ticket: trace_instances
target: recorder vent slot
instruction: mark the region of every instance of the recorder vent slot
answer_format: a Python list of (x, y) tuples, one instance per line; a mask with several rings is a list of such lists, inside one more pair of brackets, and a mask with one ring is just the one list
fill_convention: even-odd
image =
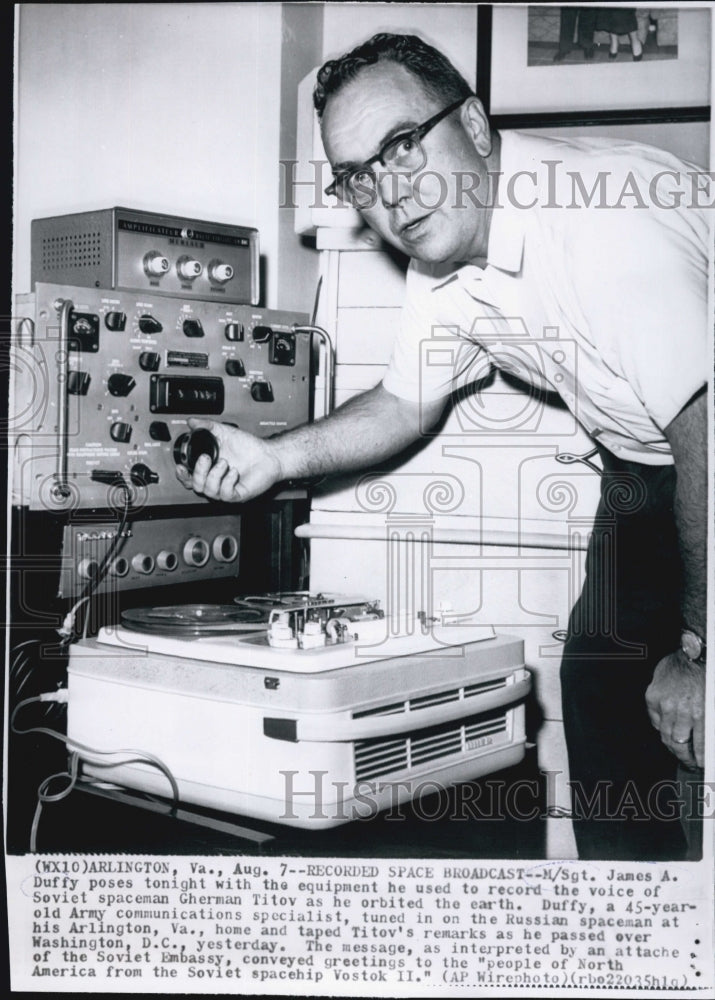
[(506, 686), (508, 682), (507, 678), (501, 677), (495, 679), (469, 685), (462, 688), (449, 689), (401, 702), (358, 711), (353, 713), (353, 718), (360, 718), (389, 715), (403, 713), (407, 711), (414, 712), (438, 705), (478, 696), (486, 692), (500, 689)]
[(465, 698), (473, 697), (488, 691), (496, 690), (507, 686), (507, 679), (503, 677), (495, 679), (467, 686), (463, 689)]
[(481, 745), (487, 746), (498, 745), (503, 742), (498, 736), (508, 737), (508, 711), (497, 711), (470, 718), (457, 725), (450, 723), (419, 731), (402, 739), (372, 739), (356, 741), (354, 748), (355, 780), (365, 780), (404, 770), (476, 749)]

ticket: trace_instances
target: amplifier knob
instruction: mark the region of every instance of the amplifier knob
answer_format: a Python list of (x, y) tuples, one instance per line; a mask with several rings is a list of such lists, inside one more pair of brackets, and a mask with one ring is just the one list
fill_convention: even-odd
[(176, 268), (180, 278), (185, 281), (193, 281), (200, 275), (203, 269), (201, 262), (188, 256), (184, 255), (177, 260)]
[(251, 395), (254, 400), (260, 402), (270, 402), (274, 400), (273, 390), (270, 382), (256, 381), (251, 386)]
[(149, 314), (143, 314), (138, 321), (139, 330), (143, 333), (148, 334), (160, 333), (163, 329), (162, 324), (154, 317)]
[(111, 395), (123, 397), (126, 396), (132, 391), (136, 384), (135, 380), (131, 375), (124, 373), (114, 373), (108, 377), (107, 386)]
[(245, 367), (241, 359), (228, 359), (225, 363), (225, 371), (230, 376), (245, 376)]
[(97, 561), (89, 559), (82, 559), (79, 563), (77, 569), (78, 575), (83, 579), (91, 580), (96, 578), (99, 568)]
[(160, 355), (155, 352), (141, 352), (139, 359), (139, 365), (142, 370), (152, 372), (157, 371), (160, 364)]
[(157, 555), (157, 566), (162, 570), (170, 572), (174, 571), (178, 565), (178, 558), (174, 552), (163, 550)]
[(165, 256), (158, 251), (151, 251), (144, 256), (143, 262), (144, 270), (149, 277), (162, 277), (170, 268), (170, 262)]
[(234, 270), (232, 266), (219, 260), (213, 260), (209, 263), (208, 272), (210, 281), (219, 284), (225, 284), (233, 278), (234, 274)]
[(190, 566), (201, 567), (207, 563), (210, 557), (210, 549), (208, 543), (203, 539), (199, 537), (191, 537), (184, 545), (182, 554), (185, 563)]
[(272, 328), (264, 325), (257, 325), (252, 330), (252, 338), (255, 343), (263, 343), (267, 342), (271, 339), (273, 332)]
[(108, 311), (105, 316), (105, 327), (111, 331), (123, 331), (126, 326), (126, 314), (119, 311)]
[(130, 425), (123, 422), (119, 421), (112, 424), (110, 430), (110, 436), (115, 442), (122, 443), (126, 443), (130, 441), (132, 433), (132, 429)]
[(138, 553), (132, 558), (131, 563), (132, 569), (139, 574), (148, 575), (152, 573), (155, 567), (154, 559), (149, 555), (142, 553)]
[(219, 562), (226, 563), (234, 561), (238, 555), (239, 547), (237, 538), (233, 535), (219, 535), (214, 538), (212, 545), (212, 551), (214, 558)]
[(125, 557), (117, 557), (110, 565), (109, 572), (112, 576), (123, 577), (129, 572), (129, 563)]

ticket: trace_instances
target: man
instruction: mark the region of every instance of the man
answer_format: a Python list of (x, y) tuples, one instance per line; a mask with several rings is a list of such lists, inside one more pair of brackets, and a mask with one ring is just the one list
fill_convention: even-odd
[[(380, 236), (411, 257), (403, 322), (384, 382), (347, 403), (327, 419), (265, 441), (219, 424), (195, 422), (212, 430), (220, 442), (220, 460), (199, 459), (192, 478), (180, 471), (184, 484), (213, 499), (248, 501), (279, 481), (369, 466), (402, 450), (437, 422), (451, 390), (484, 348), (496, 365), (510, 366), (507, 317), (520, 317), (537, 344), (545, 327), (560, 332), (554, 348), (572, 342), (576, 351), (538, 351), (539, 362), (521, 376), (556, 389), (598, 444), (604, 465), (603, 495), (590, 548), (584, 591), (572, 614), (562, 669), (564, 713), (580, 857), (679, 857), (684, 849), (680, 826), (656, 820), (674, 804), (666, 802), (677, 762), (689, 769), (703, 765), (706, 501), (706, 280), (708, 234), (703, 212), (680, 204), (676, 185), (689, 177), (687, 165), (648, 147), (594, 140), (567, 142), (492, 131), (478, 99), (445, 57), (413, 36), (380, 35), (320, 70), (314, 98), (337, 195), (352, 203)], [(461, 346), (454, 371), (421, 367), (420, 344), (444, 326), (459, 327)], [(498, 347), (478, 343), (481, 321), (507, 325)]]

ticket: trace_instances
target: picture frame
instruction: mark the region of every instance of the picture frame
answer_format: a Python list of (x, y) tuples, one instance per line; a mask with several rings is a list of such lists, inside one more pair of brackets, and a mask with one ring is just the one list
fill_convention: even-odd
[(479, 5), (477, 27), (477, 92), (495, 128), (532, 128), (569, 125), (638, 124), (654, 122), (710, 121), (710, 25), (711, 9), (694, 5), (678, 9), (678, 56), (666, 61), (638, 62), (631, 60), (613, 63), (527, 65), (529, 5), (495, 5)]

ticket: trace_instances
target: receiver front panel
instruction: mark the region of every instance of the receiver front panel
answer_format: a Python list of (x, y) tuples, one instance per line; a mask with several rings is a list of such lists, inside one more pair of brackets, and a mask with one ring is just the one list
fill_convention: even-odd
[[(14, 491), (16, 501), (36, 509), (63, 510), (79, 507), (115, 507), (119, 499), (110, 477), (117, 472), (134, 485), (137, 505), (194, 504), (199, 499), (176, 480), (173, 452), (176, 439), (187, 431), (190, 416), (231, 423), (262, 438), (307, 422), (311, 416), (311, 337), (292, 328), (308, 322), (304, 314), (190, 300), (153, 294), (37, 284), (34, 303), (25, 304), (24, 314), (34, 315), (34, 324), (20, 323), (14, 347), (13, 437), (16, 457)], [(71, 302), (63, 335), (58, 304)], [(55, 487), (66, 468), (67, 496)], [(146, 485), (136, 482), (136, 467), (143, 467)]]

